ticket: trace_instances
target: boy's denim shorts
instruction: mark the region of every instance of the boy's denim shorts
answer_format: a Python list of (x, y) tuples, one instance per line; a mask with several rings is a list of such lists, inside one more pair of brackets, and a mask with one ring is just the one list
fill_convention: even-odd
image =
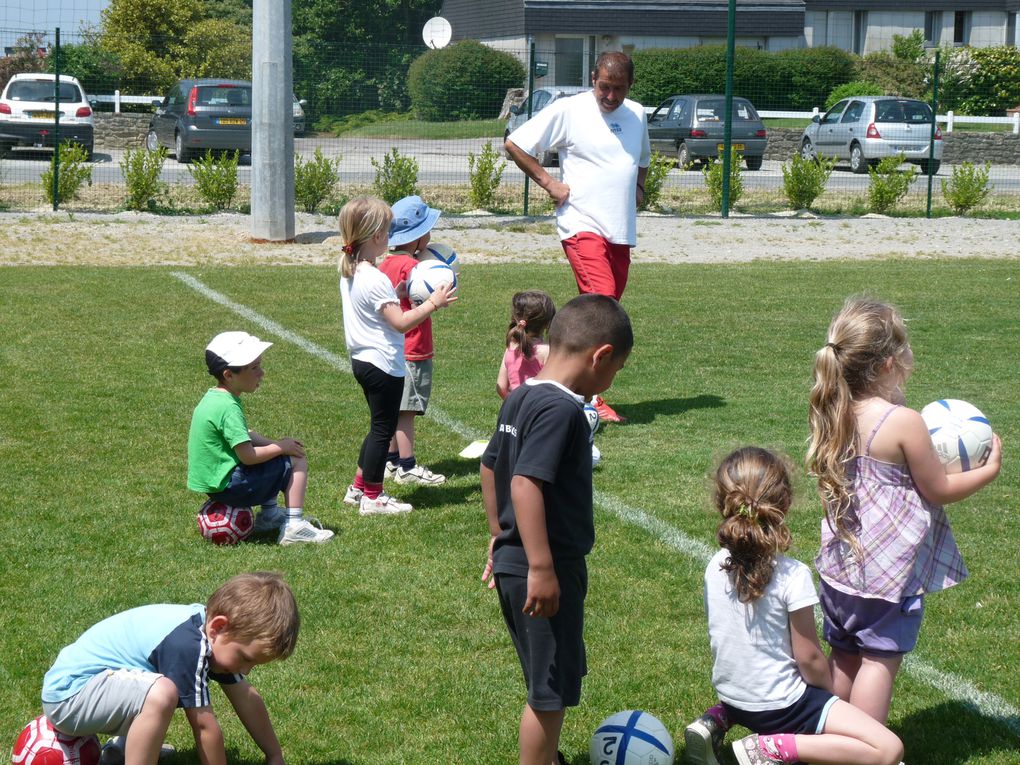
[(126, 735), (129, 728), (140, 711), (151, 687), (163, 675), (136, 669), (110, 669), (101, 672), (90, 680), (78, 693), (60, 702), (43, 702), (43, 709), (46, 716), (57, 730), (70, 736), (86, 736), (100, 733)]
[(579, 704), (582, 680), (587, 671), (585, 647), (583, 639), (583, 622), (584, 602), (587, 590), (587, 570), (583, 559), (575, 563), (555, 566), (560, 586), (559, 610), (553, 617), (529, 616), (522, 611), (527, 598), (527, 576), (496, 574), (496, 585), (503, 617), (520, 660), (528, 691), (527, 703), (535, 711), (556, 711)]
[(234, 507), (252, 507), (275, 499), (286, 487), (290, 480), (292, 471), (290, 456), (282, 455), (265, 462), (252, 465), (238, 464), (231, 473), (230, 481), (224, 489), (219, 492), (209, 494), (209, 498)]

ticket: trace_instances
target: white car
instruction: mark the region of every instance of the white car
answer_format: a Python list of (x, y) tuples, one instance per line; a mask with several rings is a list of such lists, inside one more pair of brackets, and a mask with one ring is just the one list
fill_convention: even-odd
[[(56, 76), (49, 73), (22, 73), (13, 75), (0, 95), (0, 155), (6, 154), (14, 146), (53, 147), (56, 141), (58, 123), (60, 142), (69, 141), (83, 146), (91, 161), (94, 145), (94, 121), (92, 105), (80, 83), (75, 77), (60, 75), (59, 95), (56, 91)], [(57, 118), (59, 104), (59, 122)]]

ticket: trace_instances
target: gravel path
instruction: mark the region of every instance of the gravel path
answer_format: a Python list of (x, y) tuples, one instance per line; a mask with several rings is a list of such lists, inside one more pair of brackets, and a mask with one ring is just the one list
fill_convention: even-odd
[[(819, 219), (812, 216), (748, 216), (687, 218), (642, 214), (638, 221), (639, 239), (634, 262), (708, 263), (803, 259), (807, 260), (936, 257), (1020, 258), (1020, 222), (961, 218), (921, 219), (891, 219), (876, 215), (859, 218)], [(333, 264), (341, 245), (334, 218), (301, 214), (297, 217), (295, 242), (280, 244), (252, 244), (248, 216), (236, 214), (171, 217), (132, 213), (100, 214), (0, 213), (0, 265), (78, 265)], [(551, 218), (529, 219), (483, 215), (441, 217), (432, 237), (455, 247), (463, 263), (514, 260), (559, 261), (563, 258)]]

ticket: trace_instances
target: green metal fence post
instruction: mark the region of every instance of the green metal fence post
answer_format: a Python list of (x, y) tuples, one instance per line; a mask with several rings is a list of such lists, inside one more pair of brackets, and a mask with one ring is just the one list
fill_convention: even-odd
[(54, 66), (55, 77), (54, 84), (54, 152), (53, 167), (52, 190), (53, 202), (52, 206), (54, 211), (58, 211), (59, 200), (60, 139), (60, 125), (59, 121), (60, 111), (60, 27), (55, 27)]
[(932, 192), (934, 177), (933, 167), (934, 163), (934, 155), (935, 135), (937, 127), (938, 88), (939, 76), (940, 50), (936, 48), (934, 60), (933, 87), (931, 107), (932, 111), (932, 117), (930, 129), (927, 194), (927, 218), (932, 218)]
[(721, 218), (728, 218), (729, 208), (730, 174), (731, 169), (732, 109), (735, 44), (735, 0), (729, 0), (728, 8), (727, 31), (726, 70), (723, 153), (723, 174), (722, 185)]
[[(535, 67), (535, 45), (532, 39), (529, 48), (528, 84), (527, 109), (527, 116), (530, 121), (533, 112), (532, 108), (534, 100), (533, 98)], [(529, 176), (525, 173), (524, 188), (524, 216), (529, 216)]]

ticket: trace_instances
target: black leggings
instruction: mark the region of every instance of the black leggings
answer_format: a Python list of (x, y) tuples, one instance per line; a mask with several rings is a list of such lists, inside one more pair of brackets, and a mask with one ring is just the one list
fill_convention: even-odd
[(352, 370), (355, 378), (361, 386), (369, 406), (371, 419), (370, 430), (363, 442), (359, 456), (358, 465), (362, 471), (363, 480), (369, 484), (379, 484), (383, 482), (386, 459), (392, 437), (396, 431), (404, 383), (404, 378), (390, 375), (368, 362), (352, 359)]

